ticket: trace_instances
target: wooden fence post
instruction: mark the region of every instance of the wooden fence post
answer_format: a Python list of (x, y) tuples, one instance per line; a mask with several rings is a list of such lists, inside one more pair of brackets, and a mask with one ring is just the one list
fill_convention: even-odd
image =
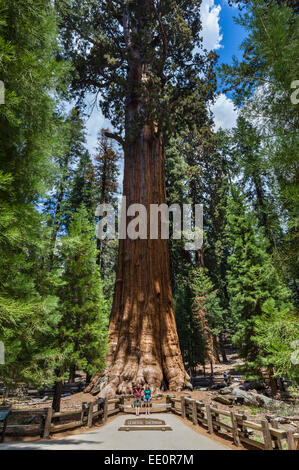
[(44, 414), (41, 415), (41, 422), (40, 437), (43, 438), (44, 434), (46, 419), (48, 411), (48, 408), (44, 408)]
[(47, 414), (45, 422), (43, 438), (45, 439), (49, 437), (51, 428), (52, 419), (53, 413), (53, 409), (51, 408), (49, 408), (47, 412)]
[(103, 412), (100, 416), (99, 414), (101, 422), (103, 422), (104, 418), (104, 399), (102, 398), (100, 398), (96, 401), (97, 405), (97, 410), (98, 412), (102, 410)]
[(247, 419), (247, 417), (244, 413), (244, 411), (239, 411), (239, 415), (241, 416), (241, 425), (240, 423), (241, 431), (242, 433), (245, 438), (249, 438), (249, 435), (248, 430), (245, 424), (244, 425), (244, 421), (248, 420)]
[(262, 420), (261, 423), (262, 427), (262, 431), (264, 439), (265, 446), (265, 450), (273, 450), (272, 442), (272, 438), (271, 433), (269, 428), (269, 424), (267, 420)]
[(107, 417), (108, 411), (108, 402), (107, 398), (104, 398), (103, 405), (103, 422), (105, 422), (106, 421), (108, 416)]
[(85, 411), (87, 406), (87, 402), (82, 402), (81, 415), (81, 417), (80, 417), (82, 425), (84, 424), (84, 419)]
[(293, 433), (292, 431), (288, 431), (287, 434), (287, 438), (288, 450), (296, 450), (296, 447), (294, 438)]
[(235, 415), (231, 410), (230, 415), (232, 425), (232, 429), (234, 441), (235, 445), (238, 446), (240, 445), (240, 441), (238, 427), (237, 421)]
[(124, 412), (122, 411), (124, 411), (125, 397), (124, 395), (121, 395), (119, 401), (120, 399), (119, 403), (119, 407), (120, 411)]
[(166, 407), (166, 411), (172, 412), (171, 411), (171, 398), (167, 393), (166, 398), (166, 405), (169, 405), (167, 406)]
[(196, 400), (193, 400), (192, 403), (192, 420), (194, 425), (197, 425), (198, 424), (197, 415), (197, 405)]
[(87, 425), (89, 428), (92, 427), (93, 421), (93, 407), (94, 403), (92, 402), (91, 401), (88, 405), (88, 416)]
[(3, 424), (1, 436), (0, 441), (2, 443), (4, 442), (6, 430), (7, 425), (8, 417), (11, 412), (10, 410), (5, 410), (5, 416), (3, 420)]
[[(219, 416), (216, 412), (212, 413), (211, 411), (212, 416), (212, 420), (214, 415), (215, 415), (215, 422), (214, 427), (216, 431), (221, 431), (221, 427), (217, 425), (217, 421), (220, 421)], [(214, 408), (218, 409), (218, 406), (217, 405), (213, 405)]]
[(211, 409), (210, 410), (210, 405), (206, 405), (206, 413), (208, 425), (208, 432), (210, 433), (214, 433), (212, 418)]
[[(272, 435), (272, 439), (274, 440), (274, 445), (276, 449), (282, 450), (282, 446), (281, 439), (279, 437), (273, 436)], [(278, 425), (277, 421), (274, 419), (272, 419), (271, 422), (271, 426), (276, 429), (280, 428), (278, 426)]]
[(186, 416), (186, 408), (185, 397), (183, 396), (181, 396), (181, 414), (182, 418), (184, 418), (185, 420)]

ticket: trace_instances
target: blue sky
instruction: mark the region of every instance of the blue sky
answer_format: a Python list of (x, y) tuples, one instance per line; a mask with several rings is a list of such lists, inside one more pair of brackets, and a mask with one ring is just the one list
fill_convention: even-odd
[[(224, 63), (231, 63), (233, 54), (241, 59), (241, 53), (239, 47), (246, 34), (243, 28), (233, 22), (233, 16), (238, 16), (239, 12), (237, 8), (228, 6), (227, 0), (202, 0), (201, 12), (203, 41), (205, 48), (215, 50), (219, 56), (219, 64)], [(215, 103), (211, 108), (214, 114), (215, 129), (221, 128), (231, 128), (235, 123), (237, 115), (232, 102), (227, 95), (220, 94)], [(109, 121), (105, 120), (102, 115), (100, 110), (95, 107), (86, 123), (87, 129), (87, 146), (91, 154), (94, 155), (95, 151), (97, 137), (97, 133), (102, 127), (109, 128)], [(93, 100), (92, 96), (86, 101), (91, 104)]]
[(219, 23), (221, 30), (222, 36), (221, 45), (224, 46), (216, 51), (220, 56), (219, 63), (231, 63), (232, 56), (234, 55), (241, 59), (241, 52), (239, 48), (242, 41), (246, 36), (246, 31), (240, 26), (234, 23), (233, 18), (234, 16), (238, 16), (239, 12), (238, 8), (229, 7), (226, 0), (215, 1), (215, 5), (221, 7), (219, 18)]

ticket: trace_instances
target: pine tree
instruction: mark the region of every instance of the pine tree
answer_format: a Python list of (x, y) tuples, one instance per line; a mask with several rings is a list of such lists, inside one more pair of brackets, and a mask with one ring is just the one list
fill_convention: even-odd
[(59, 250), (63, 269), (62, 279), (64, 283), (59, 292), (60, 303), (59, 307), (62, 317), (59, 324), (59, 334), (56, 342), (60, 352), (60, 359), (57, 363), (56, 393), (53, 400), (53, 408), (58, 412), (60, 407), (60, 400), (61, 384), (66, 372), (73, 368), (86, 371), (90, 375), (100, 370), (104, 371), (105, 357), (107, 350), (107, 313), (106, 304), (102, 292), (102, 284), (98, 267), (96, 263), (96, 242), (94, 234), (94, 225), (89, 222), (88, 212), (82, 204), (74, 214), (69, 227), (68, 235), (61, 237)]
[(282, 231), (279, 223), (280, 207), (281, 203), (277, 194), (277, 185), (273, 174), (268, 171), (267, 160), (261, 145), (262, 139), (254, 125), (252, 124), (242, 116), (238, 116), (237, 125), (232, 134), (232, 147), (231, 152), (237, 166), (240, 182), (245, 188), (248, 201), (252, 203), (254, 209), (260, 226), (263, 227), (266, 236), (269, 242), (269, 247), (272, 251), (280, 248), (279, 243), (282, 238)]
[(277, 308), (273, 299), (269, 299), (263, 306), (263, 314), (255, 319), (253, 339), (262, 353), (256, 359), (256, 364), (261, 368), (265, 368), (271, 371), (274, 376), (282, 377), (286, 377), (298, 384), (299, 380), (298, 355), (298, 336), (299, 332), (298, 311), (294, 310), (291, 304), (287, 302), (279, 308)]
[(247, 371), (253, 375), (260, 375), (261, 370), (256, 361), (258, 356), (262, 354), (253, 338), (256, 319), (262, 315), (264, 306), (270, 300), (278, 310), (289, 299), (289, 292), (278, 274), (272, 258), (267, 251), (268, 244), (263, 232), (259, 230), (256, 219), (246, 206), (244, 202), (244, 198), (236, 188), (232, 187), (231, 196), (228, 201), (226, 235), (229, 252), (227, 277), (226, 281), (229, 296), (230, 320), (231, 331), (235, 333), (233, 339), (238, 348), (239, 355), (246, 360)]
[(194, 315), (198, 322), (200, 322), (205, 345), (204, 352), (204, 357), (211, 365), (211, 371), (212, 370), (213, 364), (218, 361), (218, 352), (215, 344), (217, 336), (223, 331), (223, 314), (218, 295), (210, 279), (208, 270), (201, 266), (192, 270), (190, 277), (190, 281), (194, 295), (193, 307)]
[(95, 220), (96, 196), (97, 191), (94, 166), (93, 162), (88, 151), (87, 150), (79, 153), (79, 162), (74, 170), (69, 192), (66, 202), (66, 212), (67, 226), (72, 216), (73, 213), (83, 204), (88, 213), (89, 221), (94, 224)]
[(56, 351), (51, 345), (59, 317), (55, 290), (59, 282), (59, 272), (47, 270), (47, 240), (49, 235), (38, 205), (51, 183), (53, 175), (53, 164), (51, 156), (55, 145), (54, 138), (57, 128), (54, 96), (61, 91), (61, 84), (67, 68), (63, 62), (57, 60), (58, 51), (56, 21), (52, 2), (46, 0), (28, 1), (9, 0), (0, 2), (0, 40), (1, 48), (0, 75), (5, 85), (5, 105), (0, 105), (0, 177), (1, 217), (0, 274), (0, 338), (4, 341), (6, 352), (6, 364), (1, 367), (1, 380), (8, 386), (16, 386), (18, 381), (29, 382), (38, 386), (51, 380)]
[[(176, 138), (172, 138), (168, 144), (166, 151), (165, 173), (166, 175), (166, 193), (168, 208), (173, 204), (178, 204), (182, 208), (184, 204), (191, 204), (191, 200), (189, 194), (189, 182), (188, 173), (189, 169), (188, 165), (184, 159), (185, 155), (182, 148), (182, 140), (178, 135)], [(169, 241), (170, 251), (171, 282), (174, 296), (181, 297), (182, 293), (181, 287), (182, 277), (187, 280), (189, 271), (192, 267), (192, 258), (189, 251), (185, 250), (185, 241), (183, 233), (181, 239), (174, 239), (172, 236)], [(170, 219), (170, 233), (173, 233), (173, 223)], [(186, 293), (187, 298), (190, 295)]]
[(199, 316), (195, 313), (194, 304), (194, 293), (190, 284), (185, 277), (177, 277), (178, 284), (174, 294), (174, 305), (181, 349), (185, 366), (188, 371), (194, 376), (198, 364), (202, 364), (205, 368), (205, 359), (206, 345), (202, 322)]
[[(297, 60), (299, 21), (294, 2), (284, 2), (256, 0), (246, 4), (237, 22), (248, 30), (248, 36), (242, 43), (243, 59), (240, 63), (236, 58), (232, 66), (222, 65), (220, 72), (225, 89), (233, 90), (232, 96), (236, 105), (243, 105), (242, 114), (257, 130), (264, 170), (274, 181), (273, 190), (278, 194), (279, 212), (274, 215), (282, 221), (283, 233), (283, 238), (280, 242), (281, 251), (280, 256), (280, 267), (284, 272), (289, 286), (293, 291), (293, 300), (298, 303), (299, 294), (298, 285), (298, 265), (296, 255), (298, 251), (298, 144), (298, 106), (292, 102), (292, 95), (298, 93), (292, 87), (297, 79)], [(274, 241), (277, 236), (275, 223), (273, 233), (269, 235)], [(270, 222), (273, 217), (272, 211), (268, 215)]]
[(85, 142), (85, 133), (83, 121), (78, 108), (73, 108), (70, 112), (66, 119), (60, 118), (60, 126), (57, 132), (58, 144), (55, 148), (56, 151), (54, 156), (55, 166), (55, 174), (51, 193), (48, 198), (44, 201), (44, 210), (47, 215), (48, 213), (49, 225), (52, 231), (51, 240), (52, 263), (54, 259), (54, 253), (56, 242), (60, 235), (64, 233), (68, 224), (72, 209), (72, 205), (68, 202), (73, 188), (76, 166), (86, 153)]
[[(102, 129), (99, 133), (98, 138), (94, 166), (95, 196), (96, 205), (101, 204), (111, 204), (116, 214), (118, 205), (119, 181), (120, 169), (119, 171), (120, 154), (116, 149), (113, 140), (106, 135), (110, 131)], [(107, 300), (112, 308), (112, 303), (115, 280), (115, 274), (117, 262), (117, 257), (118, 243), (114, 240), (104, 239), (102, 240), (98, 239), (97, 244), (98, 254), (97, 261), (100, 267), (101, 276), (104, 281), (104, 293)]]

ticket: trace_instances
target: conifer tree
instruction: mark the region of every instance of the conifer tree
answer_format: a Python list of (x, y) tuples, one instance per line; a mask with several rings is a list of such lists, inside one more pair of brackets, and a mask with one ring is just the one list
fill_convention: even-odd
[(30, 1), (0, 0), (0, 37), (1, 51), (0, 74), (5, 86), (5, 105), (0, 105), (0, 223), (1, 227), (0, 262), (0, 338), (4, 343), (6, 351), (6, 364), (1, 367), (1, 380), (8, 386), (15, 386), (21, 381), (39, 386), (52, 380), (56, 351), (51, 346), (59, 316), (55, 292), (59, 282), (59, 272), (49, 271), (47, 263), (49, 234), (38, 206), (50, 186), (53, 175), (53, 162), (51, 156), (53, 152), (57, 127), (54, 98), (62, 88), (61, 84), (68, 66), (57, 60), (58, 50), (56, 20), (52, 2), (45, 0)]
[[(297, 384), (299, 383), (298, 351), (299, 347), (298, 337), (299, 333), (298, 313), (290, 303), (286, 302), (278, 308), (277, 308), (273, 299), (269, 299), (263, 306), (263, 314), (255, 319), (253, 339), (261, 353), (257, 357), (255, 361), (255, 366), (268, 369), (275, 377), (285, 377), (293, 381)], [(274, 385), (274, 393), (275, 391), (275, 383)]]
[(199, 363), (205, 368), (205, 359), (206, 345), (202, 322), (199, 316), (195, 313), (194, 304), (194, 293), (190, 284), (184, 276), (181, 277), (177, 276), (177, 284), (174, 296), (174, 305), (181, 349), (185, 366), (189, 374), (194, 375)]
[[(78, 72), (72, 84), (79, 96), (86, 91), (101, 92), (101, 108), (106, 118), (110, 119), (115, 131), (112, 136), (124, 147), (124, 182), (123, 191), (128, 206), (137, 202), (144, 205), (165, 203), (165, 179), (164, 166), (166, 141), (173, 131), (202, 120), (202, 115), (206, 113), (205, 102), (213, 97), (215, 85), (215, 76), (211, 66), (215, 62), (216, 54), (204, 52), (201, 47), (200, 1), (107, 1), (56, 0), (63, 21), (61, 30), (67, 56), (72, 58)], [(171, 389), (178, 390), (189, 384), (182, 362), (175, 322), (170, 281), (168, 243), (164, 239), (146, 240), (120, 240), (118, 263), (113, 306), (110, 321), (110, 346), (107, 374), (95, 377), (89, 390), (108, 396), (131, 390), (132, 381), (149, 382), (154, 390), (159, 388), (164, 380)], [(131, 328), (125, 327), (129, 321)]]
[(190, 276), (192, 288), (194, 295), (193, 307), (194, 315), (200, 323), (204, 341), (204, 358), (211, 364), (211, 371), (213, 374), (213, 364), (219, 360), (217, 348), (215, 344), (216, 339), (223, 330), (223, 313), (217, 293), (210, 279), (207, 269), (202, 266), (200, 266), (193, 269)]
[[(263, 233), (258, 227), (256, 219), (245, 206), (244, 198), (236, 188), (232, 187), (232, 191), (228, 203), (226, 232), (229, 254), (227, 276), (226, 280), (229, 299), (231, 330), (234, 334), (233, 339), (238, 348), (239, 355), (246, 360), (246, 368), (249, 374), (260, 375), (261, 371), (256, 360), (261, 353), (254, 339), (254, 331), (256, 319), (262, 316), (264, 306), (270, 302), (279, 310), (289, 298), (289, 293), (278, 273), (272, 258), (267, 251), (268, 243)], [(273, 375), (273, 371), (269, 368), (270, 379)]]
[(56, 391), (53, 401), (53, 408), (58, 412), (60, 408), (61, 384), (66, 372), (73, 368), (81, 370), (91, 374), (104, 369), (107, 346), (107, 316), (106, 303), (102, 293), (102, 284), (96, 258), (97, 253), (94, 232), (94, 224), (90, 223), (86, 209), (82, 204), (74, 214), (70, 223), (68, 235), (61, 237), (59, 250), (63, 269), (62, 279), (63, 284), (59, 291), (61, 319), (58, 326), (59, 332), (57, 343), (60, 353), (60, 360), (56, 363), (57, 370)]
[[(243, 58), (240, 62), (235, 58), (232, 66), (222, 65), (220, 72), (225, 90), (233, 90), (232, 97), (236, 105), (243, 105), (242, 114), (257, 130), (264, 170), (274, 181), (274, 193), (278, 193), (279, 212), (274, 216), (283, 222), (283, 238), (279, 244), (281, 248), (280, 259), (280, 267), (283, 271), (289, 286), (293, 291), (293, 300), (298, 303), (299, 294), (298, 283), (298, 266), (296, 254), (298, 250), (298, 137), (299, 108), (293, 99), (297, 93), (296, 89), (297, 71), (297, 60), (299, 21), (298, 12), (294, 2), (290, 1), (285, 2), (254, 0), (243, 5), (242, 13), (237, 19), (237, 23), (245, 27), (249, 36), (242, 42)], [(274, 241), (277, 237), (277, 224), (274, 223), (274, 230), (270, 236)], [(272, 211), (268, 215), (269, 220), (273, 219)], [(251, 146), (257, 147), (252, 141)]]
[[(98, 134), (96, 153), (94, 160), (95, 204), (110, 204), (113, 208), (116, 214), (118, 206), (119, 181), (120, 169), (119, 171), (120, 156), (120, 152), (116, 150), (113, 140), (106, 135), (110, 131), (102, 129)], [(104, 240), (97, 239), (97, 246), (98, 252), (97, 261), (100, 267), (101, 276), (104, 281), (104, 290), (105, 296), (112, 308), (112, 303), (116, 269), (118, 244), (116, 240), (102, 239)]]
[(68, 197), (66, 201), (66, 213), (67, 225), (73, 213), (83, 204), (87, 211), (90, 223), (95, 223), (95, 216), (96, 200), (97, 186), (95, 180), (95, 174), (94, 165), (88, 150), (79, 153), (79, 161), (74, 171), (71, 183)]
[(66, 229), (72, 209), (72, 205), (69, 201), (73, 187), (76, 168), (80, 159), (86, 154), (85, 141), (85, 133), (83, 121), (78, 108), (73, 108), (65, 119), (60, 118), (60, 126), (57, 132), (58, 143), (55, 147), (54, 161), (55, 163), (55, 171), (52, 189), (49, 196), (44, 202), (44, 211), (48, 214), (49, 224), (52, 232), (51, 241), (52, 261), (54, 260), (54, 252), (57, 239)]

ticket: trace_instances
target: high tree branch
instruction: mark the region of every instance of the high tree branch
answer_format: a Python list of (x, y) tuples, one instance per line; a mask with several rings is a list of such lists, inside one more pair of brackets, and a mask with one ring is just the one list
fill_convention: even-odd
[(105, 131), (103, 132), (106, 137), (109, 138), (116, 140), (122, 147), (123, 149), (125, 145), (125, 143), (122, 137), (115, 133), (112, 133), (108, 131)]

